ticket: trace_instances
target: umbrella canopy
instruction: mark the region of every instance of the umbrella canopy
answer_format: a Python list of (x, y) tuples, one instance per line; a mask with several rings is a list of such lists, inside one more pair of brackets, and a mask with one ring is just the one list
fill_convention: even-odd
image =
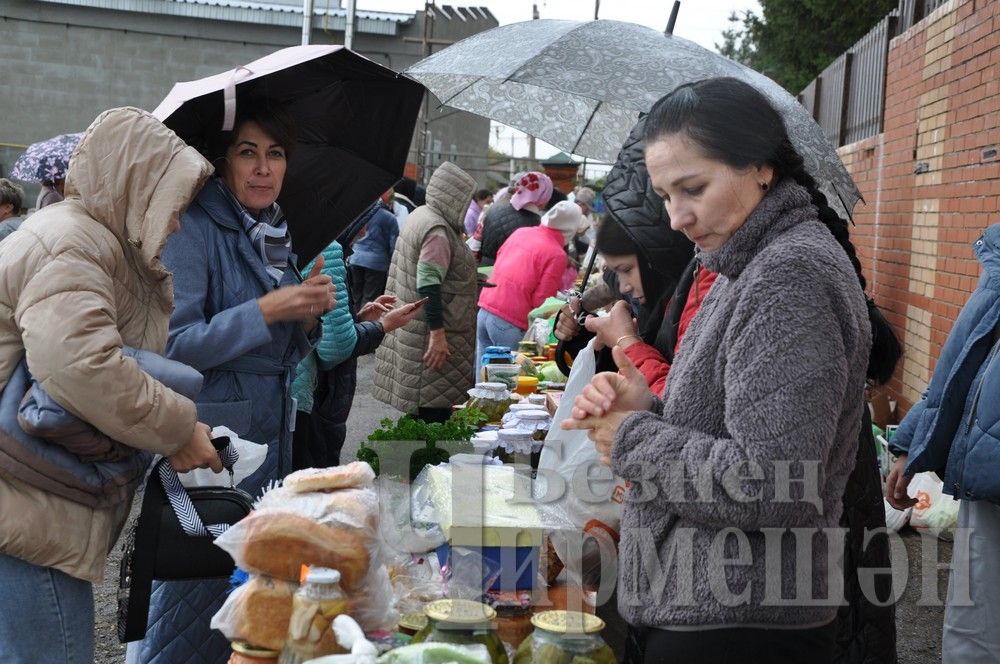
[(478, 114), (527, 132), (566, 151), (613, 163), (640, 113), (648, 111), (655, 101), (683, 84), (713, 77), (730, 76), (747, 82), (763, 93), (782, 115), (792, 141), (831, 202), (849, 213), (861, 195), (835, 150), (811, 115), (792, 95), (766, 76), (684, 39), (631, 23), (607, 20), (591, 21), (537, 20), (503, 26), (473, 35), (411, 66), (406, 73), (425, 85), (445, 105)]
[(82, 138), (83, 133), (72, 133), (61, 135), (30, 145), (24, 153), (17, 158), (9, 176), (15, 179), (28, 182), (52, 182), (65, 179), (68, 168), (70, 155)]
[(153, 113), (190, 145), (204, 150), (224, 127), (230, 129), (237, 105), (253, 97), (266, 97), (285, 103), (297, 126), (297, 143), (292, 150), (278, 203), (286, 214), (294, 248), (302, 264), (319, 254), (341, 231), (401, 177), (424, 90), (422, 86), (341, 46), (317, 45), (286, 48), (243, 66), (197, 81), (177, 83)]

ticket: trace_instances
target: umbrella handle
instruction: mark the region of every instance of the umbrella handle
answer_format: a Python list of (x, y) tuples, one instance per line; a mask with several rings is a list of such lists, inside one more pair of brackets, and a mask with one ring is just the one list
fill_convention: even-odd
[(246, 75), (252, 75), (254, 72), (245, 66), (241, 66), (234, 69), (226, 84), (224, 91), (224, 117), (222, 131), (232, 131), (235, 122), (236, 106), (236, 94), (235, 89), (238, 82), (237, 78), (242, 72), (246, 73), (240, 78), (245, 78)]

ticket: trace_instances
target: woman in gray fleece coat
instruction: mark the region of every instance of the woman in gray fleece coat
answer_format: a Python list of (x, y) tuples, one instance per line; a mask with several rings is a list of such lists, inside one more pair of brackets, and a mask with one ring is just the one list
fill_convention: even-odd
[[(840, 563), (845, 535), (838, 527), (846, 481), (854, 465), (873, 336), (870, 315), (881, 327), (885, 323), (866, 302), (860, 268), (844, 222), (829, 206), (789, 140), (781, 118), (758, 91), (736, 79), (712, 79), (680, 88), (655, 104), (645, 124), (646, 163), (654, 188), (664, 199), (673, 229), (683, 231), (697, 246), (700, 263), (720, 275), (689, 328), (673, 364), (662, 400), (654, 397), (620, 348), (613, 349), (621, 374), (600, 373), (575, 401), (573, 416), (563, 427), (586, 429), (615, 473), (632, 481), (625, 504), (621, 530), (618, 597), (620, 611), (633, 627), (640, 661), (657, 662), (668, 652), (672, 661), (725, 662), (831, 662), (835, 637), (834, 619), (844, 594)], [(879, 346), (873, 364), (892, 361)]]

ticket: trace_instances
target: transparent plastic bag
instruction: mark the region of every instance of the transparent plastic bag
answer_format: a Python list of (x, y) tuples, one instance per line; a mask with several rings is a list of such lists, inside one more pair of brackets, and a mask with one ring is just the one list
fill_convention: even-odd
[(243, 641), (267, 649), (280, 651), (284, 646), (288, 636), (288, 628), (292, 610), (293, 596), (299, 586), (294, 583), (252, 574), (248, 581), (231, 592), (222, 606), (211, 619), (211, 628), (219, 630), (229, 641)]

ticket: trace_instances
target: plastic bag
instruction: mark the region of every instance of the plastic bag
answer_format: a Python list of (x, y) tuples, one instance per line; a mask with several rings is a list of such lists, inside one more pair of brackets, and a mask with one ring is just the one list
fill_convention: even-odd
[(578, 532), (585, 534), (587, 539), (601, 539), (597, 549), (592, 544), (582, 558), (578, 547), (556, 545), (556, 551), (569, 570), (578, 570), (589, 576), (588, 570), (599, 567), (601, 550), (606, 550), (609, 541), (613, 548), (620, 526), (625, 488), (624, 481), (612, 475), (610, 470), (599, 463), (599, 456), (593, 443), (584, 430), (562, 430), (559, 424), (569, 417), (575, 398), (590, 382), (594, 375), (596, 362), (592, 340), (575, 358), (565, 390), (551, 424), (540, 458), (537, 485), (572, 521)]
[(943, 482), (932, 472), (917, 473), (911, 481), (908, 488), (908, 495), (917, 499), (917, 503), (912, 509), (909, 522), (913, 528), (930, 532), (942, 540), (951, 541), (958, 517), (959, 501), (943, 493)]
[(250, 579), (230, 593), (223, 605), (211, 620), (211, 628), (219, 630), (229, 641), (244, 641), (268, 649), (281, 651), (287, 639), (289, 622), (292, 611), (293, 596), (299, 584), (252, 574)]
[[(228, 437), (238, 453), (238, 458), (234, 466), (233, 483), (238, 484), (256, 471), (264, 462), (267, 452), (267, 445), (254, 443), (240, 438), (236, 433), (224, 426), (217, 426), (212, 431), (212, 438)], [(219, 486), (228, 483), (229, 479), (225, 473), (219, 475), (210, 469), (196, 469), (191, 471), (178, 474), (182, 484), (187, 488)]]
[(897, 510), (884, 498), (884, 505), (886, 525), (887, 529), (891, 532), (897, 532), (903, 528), (909, 520), (913, 508), (907, 508), (904, 510)]
[(493, 661), (486, 646), (481, 644), (469, 645), (457, 645), (442, 643), (422, 643), (408, 645), (392, 650), (377, 659), (378, 664), (425, 664), (446, 662), (450, 664), (489, 664)]
[(393, 626), (398, 617), (392, 605), (393, 592), (384, 563), (384, 556), (379, 533), (379, 504), (377, 494), (371, 489), (345, 489), (333, 491), (295, 492), (283, 487), (267, 491), (258, 502), (255, 510), (216, 539), (216, 544), (228, 552), (240, 568), (252, 573), (297, 583), (303, 565), (333, 568), (341, 572), (341, 585), (351, 604), (351, 613), (366, 629), (373, 630)]

